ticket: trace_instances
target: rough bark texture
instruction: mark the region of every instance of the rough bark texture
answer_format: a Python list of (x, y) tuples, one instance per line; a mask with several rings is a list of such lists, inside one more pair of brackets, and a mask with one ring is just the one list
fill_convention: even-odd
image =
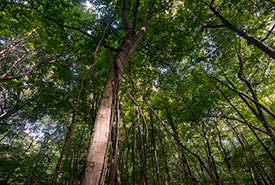
[(110, 123), (111, 116), (112, 98), (113, 100), (112, 91), (112, 81), (114, 78), (115, 73), (114, 70), (114, 64), (109, 72), (102, 95), (99, 108), (96, 115), (96, 118), (90, 144), (89, 150), (86, 159), (84, 179), (83, 184), (87, 185), (90, 184), (96, 184), (100, 181), (101, 175), (105, 161), (105, 154), (107, 149), (109, 137)]

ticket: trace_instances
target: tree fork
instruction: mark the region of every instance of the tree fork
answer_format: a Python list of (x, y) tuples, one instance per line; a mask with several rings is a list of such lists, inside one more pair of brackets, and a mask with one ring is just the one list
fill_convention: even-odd
[[(146, 31), (147, 24), (148, 20), (148, 15), (143, 20), (142, 26), (140, 30), (137, 35), (135, 29), (128, 29), (128, 24), (125, 25), (127, 33), (120, 47), (115, 56), (114, 62), (111, 67), (109, 71), (108, 76), (105, 83), (104, 88), (96, 115), (93, 132), (90, 140), (90, 144), (88, 152), (86, 158), (85, 165), (84, 178), (82, 184), (85, 185), (96, 185), (101, 184), (104, 180), (104, 167), (106, 160), (106, 156), (108, 145), (109, 140), (110, 124), (112, 121), (112, 106), (116, 99), (119, 87), (120, 87), (122, 73), (124, 69), (126, 63), (131, 54), (134, 52), (142, 40)], [(124, 23), (126, 17), (126, 23), (130, 22), (129, 21), (127, 11), (123, 8), (122, 12), (123, 18)]]

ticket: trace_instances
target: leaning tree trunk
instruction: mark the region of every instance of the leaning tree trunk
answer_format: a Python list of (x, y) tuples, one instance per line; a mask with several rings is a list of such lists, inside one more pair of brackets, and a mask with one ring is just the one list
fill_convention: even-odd
[(123, 42), (122, 43), (115, 56), (113, 64), (109, 71), (107, 79), (104, 88), (96, 115), (93, 132), (91, 137), (89, 149), (86, 158), (84, 176), (82, 184), (85, 185), (97, 185), (104, 181), (104, 172), (106, 161), (107, 151), (109, 139), (110, 125), (112, 121), (112, 111), (113, 103), (115, 103), (118, 91), (121, 81), (121, 76), (126, 63), (129, 57), (136, 49), (143, 38), (146, 30), (147, 22), (147, 17), (143, 19), (143, 24), (140, 31), (136, 35), (135, 25), (131, 29), (126, 9), (123, 9), (122, 15), (125, 27), (127, 32)]

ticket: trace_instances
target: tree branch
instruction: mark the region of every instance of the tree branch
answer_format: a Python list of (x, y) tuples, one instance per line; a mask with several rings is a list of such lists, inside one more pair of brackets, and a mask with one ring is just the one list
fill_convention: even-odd
[(52, 183), (52, 185), (55, 185), (56, 183), (57, 178), (59, 169), (61, 165), (62, 159), (67, 145), (69, 141), (72, 129), (72, 127), (74, 124), (76, 116), (76, 113), (80, 99), (80, 96), (82, 92), (84, 84), (84, 82), (87, 76), (90, 71), (96, 64), (96, 57), (99, 47), (102, 42), (104, 38), (105, 32), (108, 26), (108, 23), (104, 30), (101, 38), (99, 42), (96, 47), (94, 55), (94, 62), (85, 73), (81, 81), (80, 89), (79, 90), (75, 105), (74, 104), (73, 111), (72, 120), (67, 132), (66, 135), (65, 141), (63, 146), (62, 151), (58, 160), (55, 171), (54, 176)]
[(224, 116), (213, 116), (217, 118), (222, 118), (232, 120), (237, 121), (244, 124), (248, 125), (256, 130), (257, 130), (267, 135), (271, 136), (273, 135), (269, 133), (253, 125), (252, 125), (245, 121), (243, 121), (237, 118)]
[(128, 31), (131, 27), (128, 15), (127, 6), (126, 8), (125, 1), (123, 0), (121, 0), (123, 4), (122, 11), (122, 21), (126, 31)]
[(213, 76), (210, 75), (208, 76), (214, 79), (222, 84), (228, 88), (232, 91), (242, 95), (254, 103), (258, 105), (263, 108), (263, 109), (273, 117), (275, 118), (275, 114), (268, 108), (264, 106), (260, 103), (252, 98), (250, 96), (243, 92), (241, 92), (231, 87), (227, 84), (217, 78)]
[(135, 12), (134, 15), (133, 28), (136, 29), (136, 25), (137, 15), (138, 8), (140, 3), (139, 0), (136, 0)]
[(203, 3), (207, 5), (216, 16), (222, 21), (225, 26), (239, 35), (245, 39), (250, 43), (251, 43), (257, 47), (268, 55), (274, 59), (275, 59), (275, 49), (272, 48), (267, 45), (260, 40), (254, 37), (237, 27), (232, 24), (220, 14), (220, 12), (213, 7), (214, 6), (208, 4), (204, 2)]
[(207, 24), (201, 27), (201, 31), (204, 29), (208, 30), (206, 29), (208, 28), (221, 28), (226, 27), (225, 24), (217, 25), (213, 25)]
[(268, 33), (265, 37), (265, 38), (261, 40), (263, 42), (268, 38), (274, 29), (275, 27), (275, 23), (272, 28), (268, 31)]
[[(26, 72), (20, 75), (16, 76), (0, 76), (0, 80), (7, 80), (18, 79), (23, 77), (31, 72), (35, 69), (40, 65), (43, 64), (52, 63), (56, 61), (58, 59), (54, 59), (50, 57), (47, 57), (47, 58), (41, 61), (35, 65), (30, 69)], [(51, 60), (49, 61), (46, 60)]]
[[(59, 23), (55, 20), (49, 17), (40, 11), (36, 8), (35, 8), (33, 4), (28, 0), (29, 3), (32, 8), (45, 18), (53, 22), (57, 25), (61, 27), (70, 29), (78, 31), (87, 36), (93, 39), (94, 40), (96, 40), (96, 38), (92, 35), (84, 31), (80, 28), (79, 27), (75, 27), (64, 25)], [(104, 43), (101, 43), (101, 45), (107, 49), (109, 49), (116, 52), (117, 51), (119, 50), (115, 48)]]

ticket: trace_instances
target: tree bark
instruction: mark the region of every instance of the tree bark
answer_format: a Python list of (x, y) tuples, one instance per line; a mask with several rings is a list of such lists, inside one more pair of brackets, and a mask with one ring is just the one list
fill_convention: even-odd
[(108, 184), (113, 185), (115, 184), (116, 172), (118, 164), (117, 163), (118, 144), (119, 140), (119, 124), (120, 120), (119, 109), (119, 101), (117, 101), (116, 106), (117, 119), (116, 124), (115, 144), (113, 145), (115, 145), (113, 151), (114, 149), (113, 154), (113, 158), (111, 162), (110, 177), (110, 183)]
[[(110, 125), (112, 121), (112, 108), (113, 102), (116, 102), (117, 93), (120, 86), (122, 73), (124, 69), (126, 63), (129, 57), (136, 49), (143, 38), (146, 30), (147, 24), (147, 17), (143, 19), (143, 24), (140, 31), (136, 34), (136, 29), (126, 29), (127, 31), (125, 38), (115, 56), (114, 62), (111, 67), (109, 71), (108, 76), (104, 88), (96, 115), (93, 132), (91, 137), (89, 149), (86, 158), (85, 166), (84, 177), (82, 184), (85, 185), (97, 185), (104, 181), (104, 175), (103, 177), (104, 171), (107, 151), (109, 139)], [(128, 16), (124, 11), (123, 17), (128, 20)]]

